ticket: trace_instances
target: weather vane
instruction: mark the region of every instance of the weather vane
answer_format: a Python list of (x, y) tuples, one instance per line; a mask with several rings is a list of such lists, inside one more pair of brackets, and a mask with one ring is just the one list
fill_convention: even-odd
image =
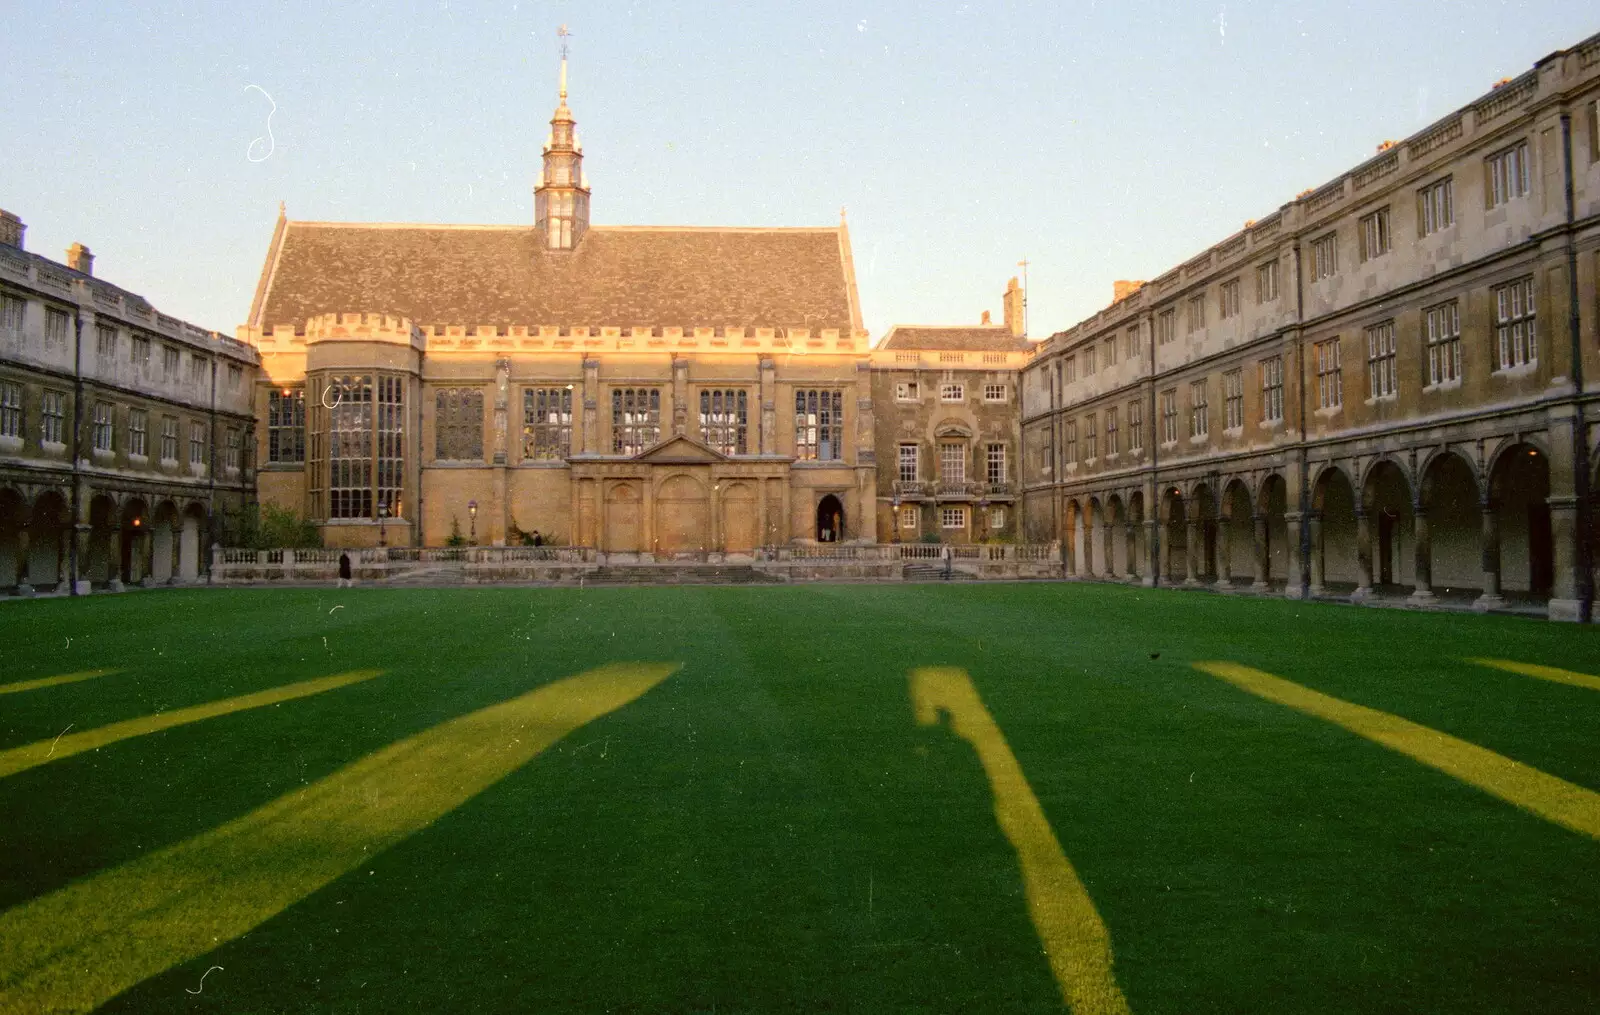
[(572, 35), (565, 24), (561, 24), (558, 29), (558, 37), (561, 41), (561, 55), (564, 60), (568, 55), (568, 44), (566, 40)]

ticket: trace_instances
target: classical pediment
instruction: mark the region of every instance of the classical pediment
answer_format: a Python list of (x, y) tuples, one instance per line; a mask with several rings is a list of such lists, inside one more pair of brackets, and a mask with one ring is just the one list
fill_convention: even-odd
[(708, 463), (726, 461), (727, 457), (715, 450), (687, 436), (679, 435), (669, 438), (643, 451), (634, 457), (636, 461), (663, 464)]
[(947, 417), (939, 422), (934, 429), (935, 437), (957, 437), (970, 438), (974, 435), (969, 424), (959, 418)]

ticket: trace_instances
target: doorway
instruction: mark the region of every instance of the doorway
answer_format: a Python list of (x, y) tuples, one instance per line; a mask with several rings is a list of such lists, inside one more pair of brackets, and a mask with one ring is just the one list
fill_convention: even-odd
[(844, 517), (844, 508), (838, 497), (831, 493), (822, 498), (817, 507), (816, 520), (816, 541), (823, 543), (841, 541), (843, 537)]

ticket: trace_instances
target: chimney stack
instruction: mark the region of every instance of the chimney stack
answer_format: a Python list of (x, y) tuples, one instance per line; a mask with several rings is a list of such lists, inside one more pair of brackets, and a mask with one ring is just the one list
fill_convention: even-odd
[(1113, 303), (1119, 302), (1137, 291), (1146, 283), (1142, 280), (1131, 281), (1127, 280), (1116, 280), (1114, 284), (1114, 292)]
[(987, 310), (983, 310), (981, 316), (980, 325), (987, 326), (991, 325), (991, 313)]
[(1009, 281), (1003, 297), (1003, 305), (1004, 323), (1014, 336), (1024, 337), (1023, 291), (1016, 277), (1012, 277)]
[(92, 269), (94, 256), (88, 247), (76, 242), (67, 251), (67, 264), (69, 268), (87, 275), (92, 275)]
[(23, 246), (23, 240), (26, 227), (14, 213), (0, 209), (0, 244), (12, 246), (20, 250)]

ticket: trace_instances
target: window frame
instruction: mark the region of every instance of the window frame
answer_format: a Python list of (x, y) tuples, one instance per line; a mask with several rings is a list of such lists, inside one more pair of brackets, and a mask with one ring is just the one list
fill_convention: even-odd
[(1318, 411), (1334, 411), (1342, 408), (1342, 351), (1339, 337), (1335, 336), (1314, 344), (1314, 363), (1316, 371)]
[(1419, 237), (1430, 236), (1454, 225), (1453, 177), (1448, 175), (1417, 190)]
[(1427, 355), (1428, 369), (1427, 388), (1459, 383), (1462, 379), (1463, 370), (1459, 307), (1459, 299), (1452, 299), (1423, 308), (1423, 340)]
[(1396, 398), (1398, 394), (1397, 357), (1394, 319), (1367, 326), (1365, 330), (1368, 358), (1368, 397), (1375, 400), (1387, 400)]
[(1491, 288), (1491, 294), (1495, 311), (1496, 358), (1498, 364), (1497, 373), (1535, 367), (1538, 363), (1537, 306), (1533, 275), (1528, 275)]

